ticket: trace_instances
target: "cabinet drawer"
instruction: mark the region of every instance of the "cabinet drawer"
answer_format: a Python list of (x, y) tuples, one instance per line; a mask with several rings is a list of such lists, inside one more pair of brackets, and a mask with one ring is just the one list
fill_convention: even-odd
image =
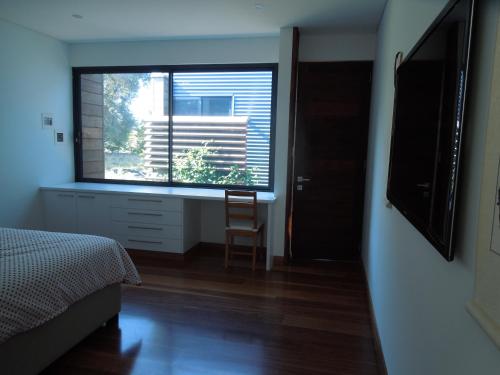
[(160, 238), (152, 237), (148, 237), (133, 235), (115, 235), (114, 238), (120, 242), (125, 248), (131, 249), (146, 250), (167, 252), (176, 253), (183, 253), (182, 248), (182, 240)]
[(162, 211), (144, 210), (128, 208), (112, 208), (111, 215), (113, 221), (122, 221), (132, 223), (148, 223), (157, 224), (178, 225), (182, 224), (182, 212)]
[(114, 195), (112, 199), (112, 207), (130, 208), (143, 209), (155, 210), (174, 211), (178, 212), (182, 211), (182, 199), (174, 198), (166, 198), (157, 196), (135, 195)]
[(155, 237), (173, 239), (182, 239), (182, 227), (180, 226), (164, 225), (140, 223), (122, 222), (116, 221), (112, 223), (112, 227), (113, 233), (121, 235)]

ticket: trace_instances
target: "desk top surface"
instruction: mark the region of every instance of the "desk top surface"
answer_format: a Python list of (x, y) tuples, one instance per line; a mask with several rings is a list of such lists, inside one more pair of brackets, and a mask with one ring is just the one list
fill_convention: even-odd
[[(41, 186), (40, 189), (45, 190), (68, 191), (75, 191), (99, 193), (134, 194), (142, 194), (183, 198), (188, 199), (211, 200), (224, 200), (224, 189), (187, 188), (183, 187), (145, 186), (147, 185), (129, 185), (102, 183), (73, 182), (62, 184)], [(259, 203), (273, 203), (276, 199), (274, 192), (257, 192), (257, 198)]]

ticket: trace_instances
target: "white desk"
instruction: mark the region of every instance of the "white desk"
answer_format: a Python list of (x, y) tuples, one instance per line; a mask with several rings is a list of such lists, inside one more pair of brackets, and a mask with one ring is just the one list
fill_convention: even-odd
[[(128, 185), (97, 183), (84, 183), (76, 182), (57, 185), (47, 185), (40, 188), (43, 191), (48, 191), (81, 194), (103, 194), (115, 196), (122, 194), (152, 197), (179, 198), (183, 200), (192, 201), (208, 200), (215, 201), (224, 201), (225, 197), (223, 189), (186, 188), (180, 187), (168, 187), (137, 185)], [(267, 241), (266, 268), (269, 271), (272, 267), (273, 257), (272, 232), (271, 228), (273, 221), (273, 213), (274, 203), (276, 199), (274, 193), (270, 192), (258, 192), (257, 197), (258, 203), (267, 205), (267, 220), (266, 224), (267, 230), (266, 237)]]

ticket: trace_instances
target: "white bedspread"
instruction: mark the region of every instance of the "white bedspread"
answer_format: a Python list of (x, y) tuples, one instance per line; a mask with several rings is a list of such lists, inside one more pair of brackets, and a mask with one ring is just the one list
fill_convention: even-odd
[(36, 327), (64, 312), (71, 304), (109, 285), (122, 282), (134, 284), (139, 284), (141, 280), (129, 256), (120, 244), (112, 239), (95, 236), (0, 228), (0, 343), (17, 334)]

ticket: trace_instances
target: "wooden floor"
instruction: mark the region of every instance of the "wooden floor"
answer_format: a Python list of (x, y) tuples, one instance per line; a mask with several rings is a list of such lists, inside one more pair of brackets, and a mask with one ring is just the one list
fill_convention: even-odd
[(124, 374), (169, 375), (222, 374), (226, 375), (301, 374), (379, 374), (377, 358), (371, 329), (366, 286), (361, 265), (357, 263), (324, 263), (281, 268), (267, 274), (261, 269), (254, 274), (247, 268), (248, 260), (228, 271), (224, 270), (222, 256), (195, 257), (184, 265), (174, 261), (149, 261), (141, 259), (138, 268), (144, 281), (141, 287), (123, 286), (123, 305), (118, 324), (99, 329), (48, 368), (42, 374)]

